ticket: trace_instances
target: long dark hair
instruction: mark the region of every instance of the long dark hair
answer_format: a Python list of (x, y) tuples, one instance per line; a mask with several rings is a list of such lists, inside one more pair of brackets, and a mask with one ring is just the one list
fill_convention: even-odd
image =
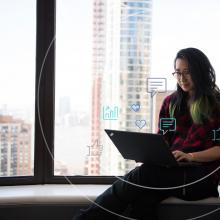
[[(219, 97), (220, 99), (220, 92), (218, 87), (216, 84), (216, 77), (214, 69), (206, 55), (201, 51), (195, 48), (186, 48), (179, 51), (176, 56), (174, 60), (174, 69), (175, 67), (177, 59), (185, 59), (188, 63), (188, 67), (194, 86), (194, 93), (192, 99), (192, 103), (190, 107), (190, 112), (193, 122), (199, 124), (204, 123), (205, 120), (210, 120), (214, 111), (220, 106)], [(189, 93), (183, 91), (177, 83), (177, 90), (174, 96), (176, 98), (171, 100), (170, 107), (170, 113), (173, 118), (175, 112), (181, 109), (181, 106), (186, 99)]]

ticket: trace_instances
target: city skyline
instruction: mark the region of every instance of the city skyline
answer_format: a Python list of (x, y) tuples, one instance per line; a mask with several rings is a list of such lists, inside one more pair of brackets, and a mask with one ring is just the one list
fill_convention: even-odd
[[(220, 87), (220, 65), (218, 61), (218, 57), (220, 32), (215, 28), (220, 17), (218, 11), (220, 7), (220, 2), (217, 0), (211, 0), (208, 5), (206, 0), (183, 1), (177, 0), (170, 0), (169, 2), (158, 0), (152, 0), (153, 11), (152, 18), (152, 67), (151, 72), (152, 76), (160, 77), (166, 75), (169, 80), (168, 89), (175, 89), (175, 84), (172, 79), (171, 73), (173, 69), (173, 59), (177, 51), (182, 48), (192, 46), (202, 49), (209, 57), (217, 74), (217, 83)], [(35, 51), (35, 20), (34, 1), (25, 1), (28, 6), (24, 8), (20, 3), (10, 8), (10, 14), (6, 15), (7, 10), (7, 5), (1, 8), (0, 14), (5, 18), (0, 20), (0, 24), (3, 29), (6, 28), (4, 21), (7, 15), (8, 26), (15, 27), (7, 30), (7, 34), (2, 35), (0, 61), (1, 77), (7, 87), (2, 86), (0, 89), (1, 94), (7, 92), (7, 96), (0, 96), (0, 103), (15, 107), (34, 106), (34, 79), (35, 67), (34, 63)], [(69, 74), (63, 74), (63, 79), (57, 76), (57, 80), (63, 82), (57, 85), (59, 91), (57, 94), (58, 98), (80, 90), (78, 86), (74, 89), (71, 89), (71, 82), (74, 81), (69, 70), (70, 62), (69, 57), (77, 57), (79, 53), (73, 53), (75, 47), (75, 51), (87, 51), (86, 56), (83, 57), (88, 64), (84, 66), (74, 65), (77, 72), (82, 72), (77, 80), (83, 83), (82, 87), (85, 94), (90, 94), (91, 79), (90, 72), (92, 63), (91, 61), (92, 53), (91, 46), (92, 24), (89, 23), (92, 19), (92, 1), (88, 0), (77, 2), (78, 7), (74, 7), (75, 5), (74, 1), (64, 0), (57, 3), (59, 14), (66, 24), (63, 30), (73, 25), (75, 28), (71, 30), (67, 39), (63, 39), (63, 35), (57, 33), (56, 38), (63, 40), (63, 48), (66, 60), (62, 59), (62, 70)], [(13, 16), (9, 15), (15, 13), (20, 10), (24, 16), (33, 18), (24, 20), (25, 19), (16, 20), (25, 27), (23, 27), (30, 36), (31, 37), (23, 38), (19, 30), (13, 24)], [(19, 54), (13, 61), (16, 65), (11, 65), (7, 58), (12, 46), (18, 51), (22, 51), (23, 55)], [(81, 109), (90, 107), (90, 103), (74, 98), (76, 103), (80, 103)], [(69, 10), (81, 20), (81, 26), (68, 14)], [(22, 83), (22, 87), (14, 82), (20, 81), (20, 77), (26, 80), (27, 84)], [(20, 41), (26, 43), (16, 44), (12, 36), (16, 36)], [(13, 91), (18, 91), (17, 95), (20, 97), (28, 97), (24, 99), (16, 98)], [(187, 16), (179, 16), (179, 11), (187, 12)], [(8, 76), (12, 75), (15, 80), (12, 85)], [(73, 46), (71, 41), (74, 37), (78, 45)], [(83, 30), (77, 34), (74, 30), (81, 28)], [(69, 45), (73, 50), (67, 49)], [(14, 74), (19, 71), (19, 75)], [(85, 78), (83, 73), (87, 73)], [(33, 11), (28, 9), (33, 8)]]
[[(102, 115), (101, 110), (104, 106), (120, 106), (120, 100), (112, 101), (119, 93), (126, 104), (132, 102), (123, 106), (123, 119), (116, 120), (115, 127), (121, 129), (132, 128), (139, 131), (143, 123), (140, 112), (133, 114), (129, 113), (131, 104), (138, 104), (134, 101), (138, 97), (143, 100), (145, 95), (146, 100), (140, 103), (143, 111), (143, 107), (147, 107), (147, 93), (145, 89), (147, 74), (153, 77), (167, 78), (167, 90), (174, 90), (177, 82), (172, 78), (173, 60), (179, 49), (190, 46), (197, 47), (207, 54), (217, 73), (217, 84), (220, 85), (220, 66), (218, 58), (220, 32), (216, 28), (220, 16), (218, 12), (220, 5), (220, 1), (212, 0), (207, 5), (205, 0), (186, 1), (174, 0), (166, 1), (152, 0), (152, 15), (151, 46), (149, 50), (150, 58), (149, 69), (138, 69), (131, 58), (131, 66), (121, 62), (119, 55), (123, 56), (128, 53), (132, 54), (135, 49), (134, 45), (125, 44), (121, 46), (116, 39), (119, 33), (111, 35), (110, 31), (122, 31), (119, 35), (128, 35), (133, 33), (126, 30), (120, 30), (117, 25), (122, 23), (123, 27), (127, 26), (123, 22), (130, 15), (125, 13), (124, 18), (120, 21), (116, 13), (120, 14), (120, 7), (113, 11), (115, 20), (113, 21), (108, 20), (109, 23), (117, 20), (118, 24), (114, 23), (115, 27), (104, 30), (108, 37), (106, 44), (108, 63), (103, 71), (107, 72), (104, 80), (97, 77), (94, 84), (93, 71), (93, 25), (93, 1), (89, 0), (79, 1), (76, 8), (75, 1), (57, 1), (57, 24), (56, 45), (56, 93), (55, 101), (56, 125), (61, 127), (56, 131), (57, 145), (54, 146), (59, 166), (65, 166), (65, 159), (68, 165), (74, 159), (71, 165), (77, 167), (77, 172), (83, 172), (77, 163), (82, 163), (88, 151), (88, 146), (98, 139), (94, 135), (94, 141), (90, 139), (90, 121)], [(27, 10), (18, 4), (15, 8), (10, 8), (10, 12), (7, 16), (7, 4), (0, 9), (1, 15), (0, 23), (5, 34), (2, 35), (0, 67), (3, 82), (1, 88), (0, 106), (3, 116), (8, 112), (13, 116), (18, 116), (34, 123), (35, 85), (35, 12), (32, 0), (28, 8), (33, 10)], [(141, 74), (137, 78), (124, 74), (120, 82), (117, 76), (119, 62), (122, 71), (126, 73), (135, 69)], [(96, 101), (96, 105), (91, 101), (93, 96), (102, 91), (104, 93)], [(23, 39), (18, 24), (25, 30), (28, 37)], [(21, 19), (15, 11), (22, 11), (25, 16), (31, 19)], [(61, 111), (60, 102), (61, 97), (68, 97), (69, 103), (63, 102)], [(110, 50), (111, 39), (119, 50)], [(107, 119), (97, 131), (110, 125)], [(90, 110), (95, 106), (99, 106), (101, 109), (94, 109), (94, 116)], [(19, 19), (15, 24), (13, 18), (13, 12)], [(10, 52), (13, 48), (16, 52), (12, 57)], [(115, 63), (111, 63), (111, 57), (116, 58)], [(8, 30), (4, 22), (6, 18), (8, 22)], [(95, 52), (102, 54), (103, 48)], [(129, 93), (127, 84), (131, 84)], [(109, 5), (112, 1), (106, 0)], [(135, 124), (135, 119), (140, 120)], [(58, 114), (64, 114), (63, 118)], [(66, 171), (64, 167), (61, 172)], [(12, 36), (17, 36), (16, 40)], [(14, 65), (10, 65), (13, 60)], [(116, 68), (111, 71), (111, 67)], [(107, 88), (111, 86), (115, 89)], [(79, 138), (79, 142), (74, 141)], [(92, 90), (93, 85), (96, 89)], [(64, 144), (69, 147), (63, 147)], [(119, 4), (115, 1), (115, 5)], [(98, 133), (98, 138), (101, 139)]]

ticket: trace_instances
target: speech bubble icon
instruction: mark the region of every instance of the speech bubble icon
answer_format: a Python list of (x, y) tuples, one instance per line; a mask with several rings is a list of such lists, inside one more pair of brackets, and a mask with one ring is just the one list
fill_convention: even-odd
[(147, 78), (147, 92), (152, 94), (153, 97), (157, 92), (162, 93), (167, 91), (167, 82), (166, 78)]
[(175, 131), (176, 129), (176, 119), (174, 118), (160, 118), (160, 130), (163, 131), (163, 135), (164, 134), (168, 131)]

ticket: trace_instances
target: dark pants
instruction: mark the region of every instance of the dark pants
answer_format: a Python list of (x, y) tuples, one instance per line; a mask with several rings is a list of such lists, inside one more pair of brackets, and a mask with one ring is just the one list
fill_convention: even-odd
[[(186, 200), (197, 200), (212, 196), (218, 197), (217, 184), (213, 181), (213, 177), (209, 177), (202, 181), (192, 185), (183, 187), (176, 189), (169, 189), (163, 190), (146, 188), (140, 187), (142, 186), (162, 188), (179, 186), (196, 180), (208, 174), (210, 170), (206, 167), (202, 166), (190, 167), (182, 167), (168, 168), (144, 164), (134, 169), (124, 176), (122, 180), (118, 180), (109, 188), (95, 200), (95, 203), (91, 205), (85, 210), (80, 210), (80, 212), (73, 220), (111, 220), (118, 219), (121, 214), (122, 216), (125, 210), (129, 205), (131, 209), (129, 217), (140, 220), (144, 219), (155, 220), (157, 219), (156, 213), (157, 205), (166, 198), (173, 196)], [(140, 185), (138, 186), (127, 183), (128, 182)], [(114, 213), (120, 214), (115, 216)]]

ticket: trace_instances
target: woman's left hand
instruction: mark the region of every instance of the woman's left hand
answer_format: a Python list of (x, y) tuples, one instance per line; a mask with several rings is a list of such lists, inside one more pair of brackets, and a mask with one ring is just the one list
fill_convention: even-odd
[(174, 156), (177, 161), (186, 161), (191, 162), (193, 158), (192, 157), (191, 155), (178, 150), (172, 152)]

